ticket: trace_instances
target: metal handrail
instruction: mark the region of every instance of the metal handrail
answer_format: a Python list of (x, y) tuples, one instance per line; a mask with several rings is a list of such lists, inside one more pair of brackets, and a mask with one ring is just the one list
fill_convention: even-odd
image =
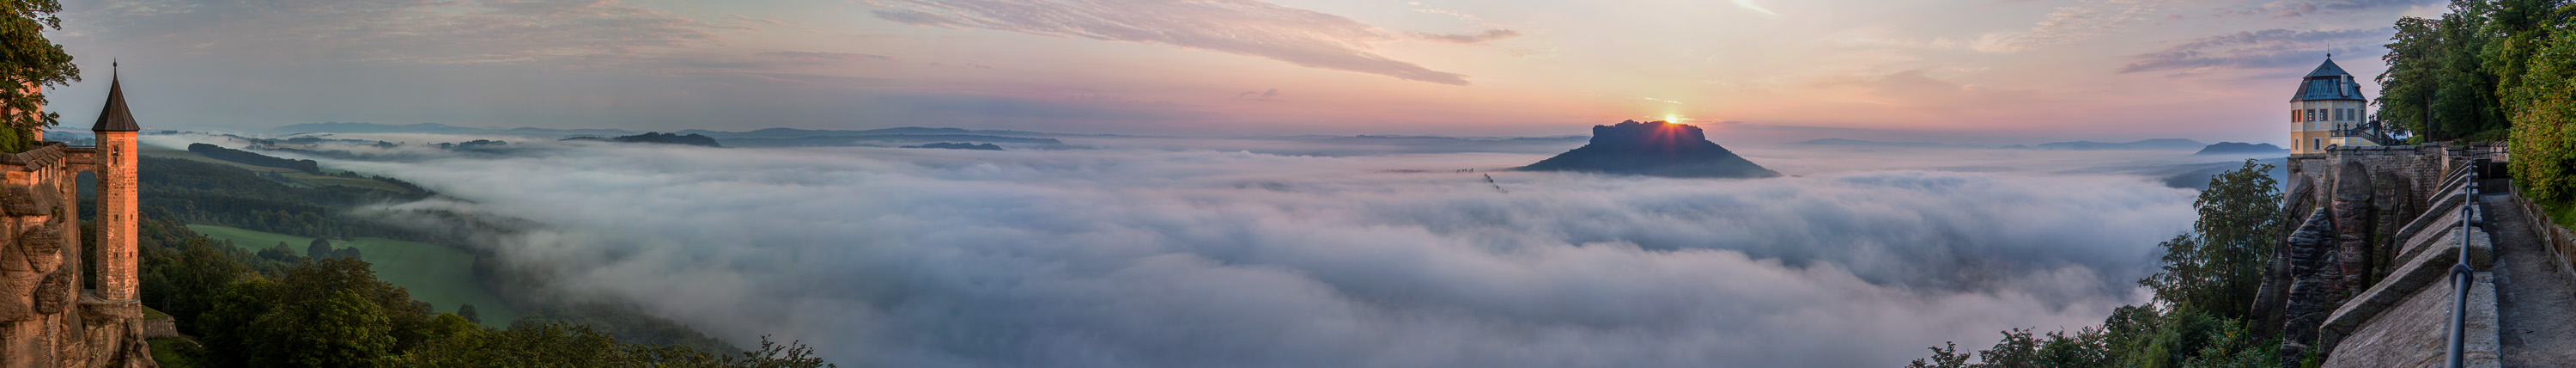
[(2474, 269), (2470, 264), (2470, 254), (2468, 246), (2471, 235), (2470, 231), (2477, 213), (2478, 168), (2482, 165), (2477, 157), (2484, 152), (2471, 152), (2464, 174), (2468, 181), (2462, 187), (2463, 200), (2456, 264), (2450, 270), (2455, 295), (2448, 340), (2447, 367), (2460, 368), (2464, 366), (2463, 358), (2466, 311), (2470, 287), (2474, 280)]

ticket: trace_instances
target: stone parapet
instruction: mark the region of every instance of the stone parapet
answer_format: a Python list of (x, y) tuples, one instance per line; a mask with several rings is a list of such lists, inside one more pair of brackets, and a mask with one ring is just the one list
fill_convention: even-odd
[(0, 153), (0, 165), (8, 165), (19, 166), (22, 171), (30, 168), (47, 167), (56, 164), (67, 157), (67, 146), (60, 142), (38, 142), (37, 147), (24, 152), (16, 153)]

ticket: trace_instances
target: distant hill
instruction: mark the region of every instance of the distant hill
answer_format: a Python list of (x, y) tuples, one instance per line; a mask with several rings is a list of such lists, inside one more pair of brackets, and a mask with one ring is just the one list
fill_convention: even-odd
[(604, 141), (632, 143), (678, 144), (711, 147), (723, 147), (713, 138), (697, 134), (666, 134), (655, 132), (648, 132), (643, 134), (608, 138), (596, 137), (578, 137), (562, 139), (566, 141)]
[(2132, 142), (2118, 143), (2093, 142), (2089, 141), (2057, 142), (2037, 145), (2035, 148), (2046, 150), (2190, 150), (2203, 148), (2206, 144), (2188, 139), (2149, 139)]
[(988, 150), (997, 151), (1004, 150), (1000, 146), (988, 143), (982, 144), (963, 143), (941, 142), (910, 146), (901, 146), (900, 148), (950, 149), (973, 150)]
[(2290, 150), (2267, 143), (2258, 143), (2221, 142), (2206, 146), (2194, 155), (2213, 155), (2226, 154), (2230, 155), (2241, 154), (2287, 154)]
[(975, 130), (951, 128), (899, 127), (893, 128), (858, 130), (819, 130), (784, 128), (771, 128), (740, 132), (728, 132), (693, 129), (674, 132), (674, 134), (696, 134), (723, 139), (748, 138), (795, 138), (841, 136), (910, 135), (970, 135), (1030, 137), (1067, 135), (1063, 134), (1004, 130)]
[(1058, 139), (1048, 138), (1014, 137), (962, 134), (916, 135), (912, 134), (889, 134), (885, 135), (843, 136), (825, 136), (782, 138), (724, 138), (718, 140), (729, 146), (750, 148), (767, 147), (819, 147), (868, 145), (873, 142), (879, 145), (897, 143), (935, 142), (972, 142), (1059, 145), (1063, 143)]
[(1950, 145), (1928, 142), (1886, 142), (1846, 139), (1839, 138), (1825, 138), (1794, 142), (1790, 144), (1808, 145), (1841, 146), (1897, 147), (1944, 147)]
[(420, 133), (465, 134), (487, 133), (494, 129), (460, 127), (434, 123), (403, 124), (399, 125), (387, 124), (344, 122), (327, 122), (286, 125), (271, 129), (279, 133)]
[(1642, 123), (1631, 120), (1612, 125), (1596, 125), (1587, 145), (1518, 169), (1533, 171), (1569, 171), (1674, 177), (1736, 178), (1776, 177), (1780, 174), (1755, 164), (1708, 140), (1699, 127), (1665, 122)]

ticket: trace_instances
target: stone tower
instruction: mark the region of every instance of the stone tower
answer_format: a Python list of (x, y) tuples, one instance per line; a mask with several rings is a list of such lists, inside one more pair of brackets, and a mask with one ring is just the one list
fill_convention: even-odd
[(110, 302), (132, 304), (138, 301), (137, 214), (137, 136), (139, 129), (127, 107), (118, 77), (112, 75), (111, 88), (104, 109), (91, 129), (96, 136), (95, 169), (98, 185), (96, 208), (98, 280), (97, 297)]
[[(137, 136), (139, 129), (124, 101), (120, 82), (112, 82), (107, 102), (93, 130), (97, 135), (97, 147), (72, 146), (61, 142), (37, 142), (24, 152), (0, 153), (0, 368), (155, 368), (145, 338), (147, 325), (159, 326), (152, 331), (169, 331), (170, 320), (145, 321), (138, 294), (137, 233)], [(80, 171), (94, 171), (100, 180), (94, 224), (98, 226), (95, 257), (83, 257), (77, 178)], [(83, 275), (96, 276), (95, 285), (83, 280)]]
[(2290, 103), (2292, 154), (2323, 153), (2326, 147), (2339, 146), (2368, 146), (2377, 144), (2354, 133), (2366, 121), (2368, 100), (2362, 93), (2357, 79), (2334, 63), (2330, 58), (2302, 79), (2300, 86)]

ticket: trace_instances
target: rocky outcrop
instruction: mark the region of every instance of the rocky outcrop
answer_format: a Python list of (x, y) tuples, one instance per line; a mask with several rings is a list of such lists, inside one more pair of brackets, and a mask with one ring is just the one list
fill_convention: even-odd
[(2338, 264), (2334, 259), (2335, 247), (2332, 219), (2327, 211), (2317, 211), (2307, 218), (2284, 242), (2290, 251), (2289, 272), (2293, 279), (2288, 289), (2281, 333), (2283, 345), (2280, 352), (2285, 367), (2298, 367), (2299, 360), (2318, 343), (2318, 328), (2331, 311), (2340, 303), (2340, 277), (2336, 277)]
[[(2282, 367), (2296, 367), (2313, 354), (2329, 366), (2411, 366), (2415, 364), (2378, 364), (2438, 357), (2442, 349), (2425, 350), (2447, 336), (2443, 334), (2424, 335), (2420, 319), (2441, 319), (2447, 325), (2452, 290), (2444, 283), (2452, 264), (2465, 257), (2482, 272), (2490, 248), (2485, 231), (2457, 229), (2467, 200), (2455, 191), (2472, 184), (2464, 179), (2475, 160), (2495, 151), (2482, 143), (2465, 146), (2437, 145), (2332, 149), (2320, 154), (2293, 155), (2287, 161), (2283, 213), (2295, 227), (2273, 251), (2251, 318), (2265, 326), (2277, 326)], [(2415, 308), (2413, 302), (2438, 298), (2442, 308)], [(2482, 323), (2470, 323), (2473, 336)]]
[[(2275, 242), (2270, 250), (2271, 254), (2251, 312), (2256, 326), (2283, 326), (2289, 289), (2294, 280), (2291, 271), (2291, 242)], [(2299, 224), (2301, 219), (2307, 218), (2312, 207), (2315, 188), (2313, 180), (2305, 176), (2290, 176), (2286, 186), (2279, 224)], [(2280, 338), (2278, 329), (2262, 328), (2254, 330), (2263, 338)], [(2287, 236), (2286, 232), (2279, 236)]]
[(1715, 178), (1755, 178), (1780, 176), (1777, 172), (1759, 166), (1706, 139), (1701, 127), (1660, 121), (1643, 123), (1631, 120), (1612, 125), (1593, 126), (1593, 135), (1587, 145), (1518, 169), (1533, 171), (1567, 171), (1674, 177)]

